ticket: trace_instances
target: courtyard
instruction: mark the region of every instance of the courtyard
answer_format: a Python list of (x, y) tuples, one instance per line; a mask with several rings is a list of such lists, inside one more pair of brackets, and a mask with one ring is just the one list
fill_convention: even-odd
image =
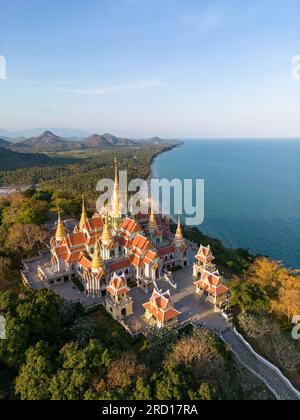
[[(171, 295), (174, 308), (181, 312), (178, 321), (179, 327), (184, 326), (192, 322), (210, 326), (212, 324), (213, 329), (219, 329), (215, 321), (221, 317), (215, 313), (214, 308), (211, 304), (207, 303), (204, 296), (200, 297), (195, 294), (195, 287), (193, 284), (193, 274), (192, 265), (195, 259), (195, 251), (190, 248), (190, 266), (173, 273), (174, 284), (178, 285), (175, 290), (167, 280), (161, 280), (157, 281), (158, 289), (163, 292), (169, 290)], [(146, 294), (141, 288), (132, 288), (128, 295), (133, 299), (133, 304), (134, 314), (123, 319), (124, 325), (134, 334), (141, 332), (146, 335), (150, 328), (155, 325), (155, 321), (145, 319), (145, 311), (143, 304), (150, 299), (152, 292)], [(222, 320), (219, 327), (224, 326)]]
[[(158, 289), (163, 292), (170, 291), (174, 308), (181, 312), (178, 321), (178, 326), (181, 327), (193, 322), (219, 331), (224, 329), (225, 323), (219, 314), (215, 313), (213, 305), (207, 303), (204, 296), (201, 297), (195, 294), (195, 287), (193, 283), (193, 264), (195, 260), (196, 249), (191, 246), (189, 253), (190, 265), (173, 273), (173, 279), (172, 283), (164, 279), (158, 280), (157, 285)], [(146, 335), (150, 328), (155, 325), (153, 319), (147, 320), (145, 317), (145, 310), (143, 306), (150, 298), (153, 292), (145, 293), (141, 288), (135, 287), (130, 290), (129, 295), (133, 301), (133, 308), (134, 314), (122, 319), (121, 323), (125, 329), (135, 336), (138, 332)], [(50, 286), (52, 290), (65, 300), (75, 303), (80, 303), (86, 308), (90, 308), (104, 302), (102, 297), (88, 297), (84, 292), (80, 291), (72, 281), (66, 281)], [(29, 286), (35, 289), (45, 288), (45, 284), (40, 279), (37, 274), (37, 270), (38, 266), (45, 266), (49, 264), (50, 253), (46, 253), (38, 258), (26, 262), (26, 266), (23, 271)]]

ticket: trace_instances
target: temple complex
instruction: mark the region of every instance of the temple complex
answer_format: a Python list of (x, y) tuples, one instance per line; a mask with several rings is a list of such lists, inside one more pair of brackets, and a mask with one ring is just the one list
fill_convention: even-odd
[(189, 265), (187, 244), (182, 235), (180, 219), (175, 237), (170, 233), (169, 218), (159, 215), (155, 215), (152, 206), (150, 214), (122, 215), (121, 211), (117, 161), (115, 161), (115, 180), (111, 208), (102, 212), (102, 214), (96, 213), (89, 219), (86, 211), (84, 197), (82, 201), (82, 213), (79, 223), (71, 233), (67, 231), (61, 219), (61, 215), (59, 210), (55, 234), (50, 240), (51, 256), (51, 263), (38, 269), (39, 278), (47, 285), (53, 285), (76, 278), (80, 280), (87, 295), (93, 297), (106, 297), (110, 282), (115, 276), (123, 276), (128, 284), (136, 285), (148, 293), (154, 289), (154, 281), (164, 278), (173, 269)]
[[(62, 220), (60, 209), (54, 232), (50, 240), (50, 254), (37, 263), (35, 270), (36, 276), (43, 287), (66, 290), (67, 296), (80, 294), (79, 301), (88, 307), (101, 302), (114, 319), (121, 321), (125, 318), (129, 319), (129, 325), (142, 319), (145, 325), (155, 325), (160, 328), (169, 325), (175, 326), (190, 319), (202, 307), (207, 309), (207, 302), (214, 306), (215, 310), (223, 310), (229, 307), (229, 289), (223, 284), (223, 280), (216, 267), (210, 246), (201, 246), (195, 257), (196, 261), (190, 271), (188, 267), (190, 258), (188, 242), (184, 239), (180, 215), (178, 219), (176, 233), (172, 234), (170, 228), (170, 219), (162, 215), (156, 215), (151, 204), (148, 214), (122, 214), (117, 162), (115, 159), (115, 176), (113, 193), (110, 207), (94, 213), (90, 218), (86, 210), (84, 197), (82, 197), (82, 208), (80, 220), (70, 230)], [(191, 287), (194, 283), (196, 295), (205, 297), (205, 306), (200, 298), (195, 301), (193, 289)], [(173, 306), (172, 297), (176, 296), (176, 307), (180, 301), (179, 310)], [(23, 273), (24, 282), (28, 284), (25, 271)], [(177, 271), (186, 268), (181, 272)]]

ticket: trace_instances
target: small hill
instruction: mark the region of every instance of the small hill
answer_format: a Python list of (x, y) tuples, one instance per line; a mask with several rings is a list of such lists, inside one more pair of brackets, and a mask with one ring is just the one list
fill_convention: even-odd
[(117, 137), (109, 133), (107, 133), (102, 135), (102, 137), (108, 142), (114, 146), (132, 146), (137, 144), (134, 141), (127, 138)]
[(53, 152), (75, 150), (82, 149), (83, 147), (81, 143), (73, 141), (69, 141), (52, 133), (51, 131), (46, 131), (38, 136), (29, 138), (16, 144), (14, 144), (13, 149), (16, 150), (40, 152)]
[(82, 144), (86, 147), (93, 148), (108, 148), (115, 147), (130, 146), (134, 146), (136, 143), (132, 140), (125, 138), (120, 138), (108, 133), (101, 135), (95, 134), (83, 140)]
[(2, 148), (6, 148), (12, 145), (11, 144), (9, 141), (5, 140), (2, 138), (0, 138), (0, 147)]
[(112, 147), (112, 144), (107, 141), (103, 136), (96, 134), (94, 134), (83, 140), (82, 144), (89, 148), (103, 148)]

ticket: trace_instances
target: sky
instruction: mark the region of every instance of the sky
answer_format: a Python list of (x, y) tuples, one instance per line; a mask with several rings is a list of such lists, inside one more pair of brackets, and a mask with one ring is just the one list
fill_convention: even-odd
[(106, 132), (135, 137), (159, 136), (180, 138), (239, 137), (300, 137), (300, 81), (292, 77), (292, 58), (300, 53), (300, 0), (128, 0), (25, 0), (0, 0), (0, 53), (6, 60), (6, 80), (0, 80), (0, 128), (13, 131), (42, 127), (62, 127), (85, 130), (91, 133)]

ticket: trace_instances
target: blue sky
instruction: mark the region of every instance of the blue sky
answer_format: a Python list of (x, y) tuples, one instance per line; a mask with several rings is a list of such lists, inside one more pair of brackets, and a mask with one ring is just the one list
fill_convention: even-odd
[(300, 136), (300, 82), (292, 79), (292, 57), (300, 53), (300, 0), (211, 0), (51, 0), (0, 0), (0, 54), (5, 57), (7, 65), (7, 79), (0, 81), (0, 127), (9, 130), (18, 130), (39, 127), (70, 127), (95, 132), (109, 131), (118, 134), (135, 136), (212, 137)]

